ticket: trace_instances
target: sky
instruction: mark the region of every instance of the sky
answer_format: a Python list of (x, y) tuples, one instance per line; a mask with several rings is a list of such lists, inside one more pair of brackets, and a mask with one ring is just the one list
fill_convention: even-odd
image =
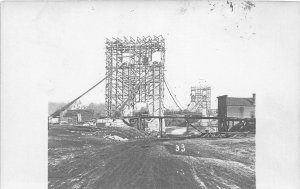
[[(170, 86), (182, 106), (186, 107), (190, 100), (190, 87), (203, 79), (212, 87), (212, 109), (217, 107), (217, 96), (226, 95), (237, 97), (251, 97), (257, 90), (262, 79), (272, 83), (281, 81), (272, 81), (272, 75), (283, 74), (282, 77), (288, 76), (288, 73), (279, 73), (281, 67), (286, 66), (294, 70), (300, 57), (291, 50), (299, 49), (299, 43), (293, 43), (294, 39), (299, 41), (299, 25), (294, 25), (299, 19), (298, 7), (294, 4), (255, 2), (251, 9), (245, 9), (245, 2), (233, 2), (233, 11), (225, 1), (167, 1), (159, 3), (145, 1), (141, 2), (131, 1), (110, 3), (106, 1), (100, 2), (91, 1), (87, 2), (50, 2), (46, 1), (42, 3), (26, 3), (25, 10), (32, 10), (30, 22), (25, 22), (30, 42), (33, 46), (43, 52), (44, 56), (40, 58), (47, 67), (47, 84), (42, 83), (38, 86), (48, 95), (48, 101), (55, 102), (69, 102), (78, 96), (105, 76), (105, 38), (129, 36), (135, 37), (161, 35), (165, 38), (166, 46), (165, 75)], [(82, 103), (104, 103), (105, 82), (81, 99)], [(22, 17), (12, 14), (7, 24), (13, 27), (22, 24)], [(166, 89), (165, 91), (165, 107), (176, 108)], [(273, 70), (266, 77), (265, 70)], [(18, 13), (18, 7), (13, 10)], [(12, 2), (5, 6), (12, 6)]]

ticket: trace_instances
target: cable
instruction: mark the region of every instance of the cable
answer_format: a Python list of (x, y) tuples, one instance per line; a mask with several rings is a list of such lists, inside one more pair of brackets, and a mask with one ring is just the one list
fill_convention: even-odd
[[(83, 96), (93, 89), (101, 83), (107, 78), (111, 76), (113, 72), (112, 70), (111, 73), (110, 73), (105, 77), (93, 86), (90, 88), (85, 92), (69, 103), (58, 110), (54, 112), (54, 113), (49, 116), (48, 115), (48, 119), (52, 117), (54, 117), (58, 116), (61, 112), (65, 110), (78, 100)], [(116, 70), (121, 67), (123, 66), (123, 64), (117, 67), (116, 66)]]
[(65, 110), (69, 107), (79, 99), (93, 89), (98, 85), (104, 81), (108, 76), (107, 76), (104, 78), (89, 89), (81, 95), (79, 96), (75, 99), (60, 109), (56, 111), (47, 118), (49, 118), (54, 116), (54, 117), (56, 116), (61, 112)]
[[(179, 105), (180, 105), (181, 109), (184, 109), (182, 108), (183, 106), (182, 105), (177, 98), (175, 94), (171, 89), (171, 87), (169, 87), (170, 91), (174, 96), (174, 98)], [(166, 79), (165, 77), (165, 81), (168, 86), (170, 86), (166, 80)]]
[(164, 80), (164, 82), (170, 95), (177, 106), (182, 112), (182, 109), (175, 100), (173, 96), (170, 91), (168, 84), (167, 85), (166, 80)]

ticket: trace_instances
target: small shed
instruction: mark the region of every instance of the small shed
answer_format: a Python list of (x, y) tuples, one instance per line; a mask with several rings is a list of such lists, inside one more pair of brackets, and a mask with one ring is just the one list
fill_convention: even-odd
[(255, 99), (256, 95), (254, 94), (253, 93), (252, 97), (248, 98), (232, 97), (228, 97), (228, 95), (225, 95), (217, 97), (218, 99), (218, 117), (225, 117), (244, 118), (255, 118)]
[(231, 126), (232, 128), (235, 124), (235, 120), (255, 120), (255, 109), (256, 93), (252, 94), (252, 97), (228, 97), (228, 95), (225, 95), (217, 97), (218, 99), (218, 117), (221, 117), (226, 119), (226, 121), (219, 121), (219, 130), (223, 130), (226, 131), (230, 130), (229, 120), (233, 121), (232, 122)]

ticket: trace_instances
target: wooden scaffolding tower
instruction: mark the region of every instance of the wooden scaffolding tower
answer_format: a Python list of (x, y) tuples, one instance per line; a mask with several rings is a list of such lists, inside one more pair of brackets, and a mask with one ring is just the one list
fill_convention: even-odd
[(152, 37), (148, 36), (134, 39), (131, 37), (122, 39), (118, 38), (106, 39), (106, 83), (105, 94), (106, 116), (112, 118), (117, 110), (123, 115), (125, 114), (134, 108), (136, 103), (142, 102), (147, 104), (150, 115), (157, 116), (163, 116), (164, 85), (165, 51), (165, 39), (161, 36), (154, 36)]

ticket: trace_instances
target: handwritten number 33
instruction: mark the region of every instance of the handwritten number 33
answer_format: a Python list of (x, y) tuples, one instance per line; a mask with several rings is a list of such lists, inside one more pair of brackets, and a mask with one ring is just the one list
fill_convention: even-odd
[(185, 145), (183, 144), (179, 145), (176, 145), (176, 152), (180, 151), (183, 152), (185, 151)]

